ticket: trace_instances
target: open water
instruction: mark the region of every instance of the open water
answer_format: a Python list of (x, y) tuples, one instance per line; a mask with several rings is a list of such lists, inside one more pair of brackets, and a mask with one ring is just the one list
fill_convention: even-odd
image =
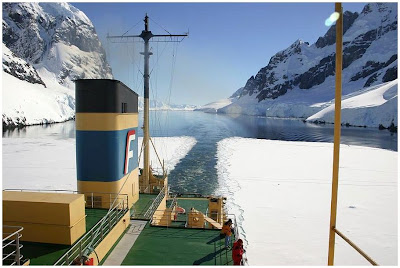
[[(191, 136), (196, 138), (197, 143), (188, 154), (170, 173), (169, 183), (173, 192), (193, 192), (211, 195), (218, 184), (217, 172), (215, 168), (216, 162), (217, 143), (222, 139), (236, 136), (240, 137), (277, 140), (317, 142), (333, 142), (333, 124), (319, 125), (304, 123), (300, 120), (284, 119), (275, 119), (262, 117), (221, 115), (187, 111), (150, 111), (150, 131), (152, 136)], [(380, 130), (372, 128), (342, 127), (341, 144), (356, 145), (380, 148), (397, 151), (397, 135), (385, 130)], [(71, 121), (63, 123), (41, 126), (32, 126), (17, 130), (3, 132), (3, 138), (41, 138), (58, 139), (75, 138), (75, 121)], [(142, 136), (142, 130), (139, 128), (139, 136)], [(138, 126), (142, 125), (141, 118)]]

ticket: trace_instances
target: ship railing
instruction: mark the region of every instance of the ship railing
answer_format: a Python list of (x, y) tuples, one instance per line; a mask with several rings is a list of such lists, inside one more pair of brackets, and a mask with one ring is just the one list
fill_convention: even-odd
[(127, 200), (121, 200), (120, 202), (116, 202), (114, 206), (94, 227), (77, 241), (71, 248), (56, 261), (54, 265), (70, 265), (77, 260), (81, 260), (85, 257), (87, 257), (88, 253), (95, 252), (96, 256), (98, 256), (94, 250), (103, 240), (104, 238), (123, 217), (129, 209)]
[(207, 196), (202, 195), (204, 194), (196, 193), (184, 193), (170, 192), (170, 194), (175, 195), (177, 196), (175, 197), (182, 198), (207, 198)]
[[(177, 214), (173, 209), (172, 211), (173, 206), (171, 206), (166, 210), (156, 210), (152, 217), (151, 225), (156, 226), (179, 228), (188, 228), (188, 224), (189, 218), (192, 214), (198, 212), (186, 212), (186, 220), (181, 220), (177, 219)], [(225, 214), (224, 212), (224, 217), (232, 220), (233, 224), (233, 232), (235, 240), (243, 239), (239, 230), (237, 222), (236, 215), (232, 214)], [(197, 229), (214, 229), (206, 222), (204, 222), (204, 225), (195, 227)], [(247, 256), (246, 252), (243, 253), (242, 264), (245, 265), (249, 265)], [(219, 215), (207, 213), (203, 214), (210, 218), (217, 216), (217, 220)], [(233, 244), (233, 241), (230, 242)]]
[[(240, 232), (239, 229), (237, 222), (236, 215), (234, 214), (226, 214), (226, 216), (228, 219), (232, 219), (233, 224), (233, 228), (235, 240), (242, 239), (243, 241), (243, 237), (242, 237)], [(246, 252), (244, 252), (242, 256), (242, 264), (248, 266), (248, 260)]]
[(150, 220), (159, 206), (166, 195), (165, 190), (165, 185), (160, 191), (157, 196), (144, 214), (144, 218)]
[[(185, 212), (182, 217), (178, 216), (181, 214), (174, 209), (177, 204), (177, 201), (174, 197), (174, 199), (167, 209), (163, 210), (158, 210), (154, 211), (153, 215), (151, 218), (151, 225), (161, 226), (166, 227), (188, 228), (189, 217), (197, 215), (198, 212)], [(193, 227), (191, 228), (202, 229), (216, 229), (206, 221), (204, 221), (204, 225)], [(213, 213), (214, 214), (209, 213), (204, 213), (205, 216), (212, 219), (216, 217), (217, 220), (220, 215)]]
[(139, 186), (139, 193), (149, 193), (150, 186), (148, 185), (146, 186)]
[(171, 209), (173, 209), (176, 205), (177, 207), (177, 199), (176, 194), (174, 197), (173, 195), (172, 201), (169, 207)]
[(21, 250), (23, 246), (20, 242), (22, 235), (21, 233), (24, 227), (18, 226), (13, 226), (3, 225), (3, 244), (2, 248), (3, 256), (3, 265), (22, 265), (21, 261), (23, 257)]
[(121, 200), (128, 203), (128, 194), (123, 194), (104, 192), (86, 192), (71, 190), (47, 189), (5, 189), (2, 191), (8, 191), (31, 192), (35, 192), (56, 193), (60, 193), (81, 194), (85, 194), (85, 208), (111, 208), (116, 198), (119, 204)]

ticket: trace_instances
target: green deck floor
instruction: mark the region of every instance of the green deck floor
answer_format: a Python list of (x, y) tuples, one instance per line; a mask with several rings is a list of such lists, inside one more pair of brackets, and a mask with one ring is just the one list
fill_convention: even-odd
[(143, 219), (145, 213), (152, 203), (157, 196), (158, 195), (152, 194), (139, 194), (139, 199), (134, 205), (134, 215), (133, 215), (135, 219)]
[(107, 214), (108, 210), (106, 209), (86, 209), (85, 212), (87, 216), (86, 219), (86, 232), (87, 232), (95, 225), (99, 222), (101, 218), (102, 218)]
[(152, 227), (147, 224), (124, 260), (122, 265), (232, 265), (231, 250), (224, 249), (224, 239), (219, 236), (220, 230), (208, 230), (158, 227)]
[[(25, 258), (30, 259), (30, 265), (51, 265), (55, 263), (71, 246), (66, 245), (62, 245), (41, 243), (22, 241), (23, 249), (22, 247), (21, 252)], [(103, 216), (105, 216), (108, 210), (104, 209), (86, 209), (85, 212), (87, 216), (86, 219), (86, 232), (90, 230)]]
[(22, 241), (23, 249), (22, 247), (21, 252), (25, 259), (30, 259), (30, 265), (53, 265), (71, 246), (65, 245), (49, 244), (43, 243), (39, 243)]

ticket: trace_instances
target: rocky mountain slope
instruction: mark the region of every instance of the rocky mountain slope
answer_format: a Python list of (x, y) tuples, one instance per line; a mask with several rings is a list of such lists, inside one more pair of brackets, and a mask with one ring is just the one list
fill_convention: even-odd
[(112, 73), (105, 56), (105, 52), (99, 40), (93, 25), (84, 13), (67, 3), (3, 3), (3, 21), (2, 25), (3, 33), (3, 53), (2, 57), (3, 67), (3, 109), (2, 113), (3, 127), (9, 126), (38, 124), (63, 121), (73, 118), (75, 105), (73, 80), (81, 78), (112, 78)]
[[(295, 41), (290, 47), (275, 54), (270, 60), (267, 66), (263, 67), (255, 76), (250, 77), (241, 91), (237, 100), (231, 104), (217, 111), (223, 113), (239, 113), (253, 115), (259, 115), (283, 117), (308, 118), (325, 107), (315, 105), (331, 101), (334, 97), (335, 51), (335, 24), (312, 45), (301, 40)], [(365, 88), (391, 81), (397, 78), (397, 3), (370, 3), (365, 6), (361, 13), (344, 12), (343, 61), (343, 95), (350, 94)]]

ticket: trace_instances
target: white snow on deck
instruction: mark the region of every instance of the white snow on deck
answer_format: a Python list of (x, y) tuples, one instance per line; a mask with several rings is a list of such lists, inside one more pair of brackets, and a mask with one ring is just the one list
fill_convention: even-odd
[[(241, 227), (245, 234), (247, 253), (250, 265), (327, 265), (331, 191), (333, 147), (333, 143), (293, 142), (236, 138), (227, 138), (218, 143), (217, 162), (218, 176), (220, 185), (217, 193), (228, 197), (227, 203), (228, 211), (237, 215)], [(398, 159), (397, 152), (373, 148), (342, 145), (340, 153), (340, 163), (337, 228), (381, 265), (397, 265), (398, 247), (397, 163)], [(336, 235), (335, 265), (370, 265), (367, 261), (345, 242)]]
[[(59, 140), (54, 139), (28, 138), (2, 138), (3, 161), (2, 178), (3, 189), (15, 188), (20, 189), (43, 189), (52, 190), (57, 189), (72, 190), (76, 190), (76, 166), (75, 139)], [(159, 151), (160, 157), (165, 159), (165, 165), (170, 172), (179, 161), (187, 155), (196, 142), (196, 138), (183, 136), (185, 137), (160, 137), (152, 138)], [(156, 164), (156, 157), (151, 149), (150, 154), (153, 163)], [(140, 151), (141, 138), (139, 138), (139, 153)]]

